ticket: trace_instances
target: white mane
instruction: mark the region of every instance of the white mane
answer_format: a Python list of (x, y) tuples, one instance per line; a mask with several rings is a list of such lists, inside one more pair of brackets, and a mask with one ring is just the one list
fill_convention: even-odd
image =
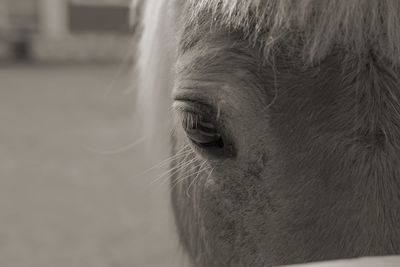
[(169, 22), (167, 12), (168, 1), (154, 0), (146, 0), (144, 11), (142, 24), (143, 30), (140, 41), (138, 53), (139, 57), (135, 67), (137, 74), (138, 80), (136, 84), (138, 91), (138, 100), (136, 104), (137, 110), (136, 114), (138, 118), (136, 121), (137, 127), (141, 129), (143, 135), (152, 149), (165, 146), (168, 142), (169, 134), (172, 125), (171, 120), (171, 94), (173, 83), (173, 69), (175, 48), (170, 34), (174, 27)]
[(387, 59), (395, 64), (400, 64), (400, 16), (400, 2), (396, 0), (189, 0), (191, 13), (189, 17), (195, 20), (205, 11), (210, 12), (223, 23), (241, 28), (253, 34), (255, 38), (264, 42), (266, 50), (270, 49), (278, 38), (292, 31), (299, 31), (303, 33), (303, 45), (306, 60), (312, 61), (321, 59), (329, 53), (335, 46), (339, 46), (357, 54), (361, 54), (373, 52), (379, 57)]

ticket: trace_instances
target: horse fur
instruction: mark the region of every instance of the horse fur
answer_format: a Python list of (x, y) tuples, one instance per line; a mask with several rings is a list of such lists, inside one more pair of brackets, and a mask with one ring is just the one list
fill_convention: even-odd
[[(242, 108), (240, 115), (233, 118), (238, 128), (243, 128), (240, 140), (244, 140), (245, 133), (259, 129), (258, 135), (254, 135), (242, 148), (242, 161), (232, 161), (225, 170), (216, 170), (217, 179), (202, 179), (196, 184), (190, 179), (184, 180), (173, 188), (172, 201), (182, 243), (195, 266), (263, 266), (348, 257), (395, 254), (400, 253), (399, 199), (400, 104), (399, 80), (400, 42), (399, 20), (400, 3), (394, 0), (300, 0), (296, 1), (278, 0), (147, 0), (139, 64), (139, 108), (144, 120), (143, 128), (147, 137), (159, 145), (160, 135), (166, 145), (172, 123), (170, 111), (172, 89), (180, 83), (179, 76), (201, 75), (197, 86), (215, 76), (226, 85), (213, 87), (215, 97), (223, 95), (230, 106)], [(305, 68), (292, 68), (290, 64), (276, 66), (263, 62), (278, 54), (281, 49), (292, 50), (300, 56), (296, 65)], [(269, 105), (261, 106), (249, 98), (255, 92), (262, 97), (261, 89), (275, 89), (280, 94), (274, 99), (263, 99)], [(260, 59), (254, 50), (259, 48), (264, 54)], [(232, 95), (237, 97), (235, 103), (228, 100)], [(171, 178), (179, 181), (179, 172)], [(193, 194), (185, 194), (192, 185)], [(247, 112), (257, 106), (255, 113)], [(264, 153), (268, 148), (272, 153)]]

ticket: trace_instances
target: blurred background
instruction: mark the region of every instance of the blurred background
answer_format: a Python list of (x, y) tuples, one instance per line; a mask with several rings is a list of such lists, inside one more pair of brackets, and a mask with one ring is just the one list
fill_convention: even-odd
[(0, 266), (8, 267), (87, 266), (99, 267), (152, 266), (178, 266), (180, 262), (179, 248), (176, 242), (169, 202), (166, 177), (155, 181), (161, 170), (156, 168), (148, 171), (159, 160), (157, 155), (151, 159), (144, 157), (142, 139), (134, 122), (135, 89), (132, 85), (131, 61), (136, 57), (137, 23), (140, 11), (129, 12), (130, 0), (0, 0)]

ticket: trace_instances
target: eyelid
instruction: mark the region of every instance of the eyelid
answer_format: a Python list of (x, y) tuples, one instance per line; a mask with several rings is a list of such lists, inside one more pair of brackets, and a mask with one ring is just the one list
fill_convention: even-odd
[(213, 126), (213, 124), (216, 120), (217, 116), (216, 117), (215, 109), (210, 105), (191, 100), (175, 100), (173, 105), (173, 109), (181, 114), (190, 113), (194, 114), (199, 115), (206, 119), (209, 126)]
[(210, 122), (203, 121), (202, 123), (201, 121), (201, 126), (207, 130), (205, 131), (213, 129), (216, 127)]
[(180, 102), (193, 103), (193, 104), (202, 106), (206, 107), (211, 110), (214, 110), (216, 105), (216, 99), (203, 94), (199, 94), (200, 88), (178, 88), (180, 89), (175, 89), (172, 96), (174, 101), (176, 102)]

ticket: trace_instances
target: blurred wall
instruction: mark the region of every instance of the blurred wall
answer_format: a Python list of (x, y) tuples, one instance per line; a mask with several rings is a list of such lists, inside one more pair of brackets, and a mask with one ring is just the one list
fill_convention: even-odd
[(73, 61), (85, 62), (90, 61), (119, 61), (127, 55), (132, 48), (132, 42), (133, 30), (130, 26), (129, 5), (131, 0), (9, 0), (0, 0), (0, 58), (7, 59), (22, 59), (40, 61), (60, 61), (64, 62)]

